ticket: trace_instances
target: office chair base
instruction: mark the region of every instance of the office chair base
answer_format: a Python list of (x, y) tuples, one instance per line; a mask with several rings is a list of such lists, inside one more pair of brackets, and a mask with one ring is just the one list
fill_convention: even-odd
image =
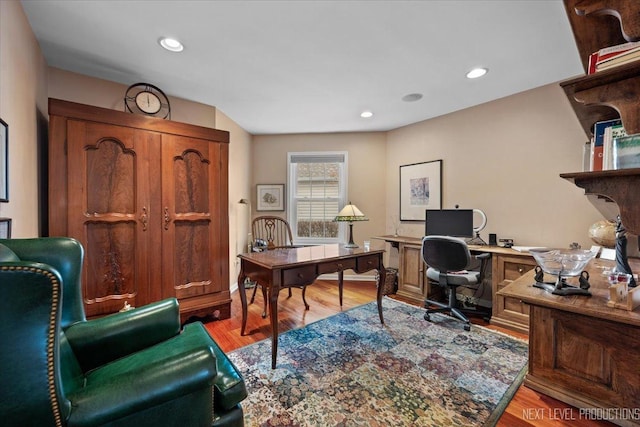
[[(453, 317), (454, 317), (463, 322), (464, 322), (464, 331), (470, 331), (470, 321), (458, 308), (454, 307), (438, 302), (439, 301), (426, 300), (425, 305), (426, 311), (424, 317), (425, 321), (431, 321), (430, 316), (431, 313), (446, 313)], [(433, 305), (439, 308), (429, 308), (430, 305)]]

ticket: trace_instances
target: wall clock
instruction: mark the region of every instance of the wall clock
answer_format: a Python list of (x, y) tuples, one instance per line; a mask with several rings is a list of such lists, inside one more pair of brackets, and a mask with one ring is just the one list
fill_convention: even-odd
[(148, 83), (137, 83), (128, 87), (126, 91), (124, 100), (126, 111), (136, 114), (140, 114), (152, 117), (156, 117), (166, 119), (170, 119), (171, 108), (168, 98), (160, 88)]

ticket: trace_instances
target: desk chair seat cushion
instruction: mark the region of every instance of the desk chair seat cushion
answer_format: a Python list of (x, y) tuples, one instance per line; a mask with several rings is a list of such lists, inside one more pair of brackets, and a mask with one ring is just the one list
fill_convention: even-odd
[[(451, 272), (447, 274), (447, 284), (450, 286), (461, 286), (474, 285), (478, 283), (480, 276), (480, 272), (474, 271), (469, 271), (467, 272)], [(434, 268), (427, 268), (427, 277), (433, 281), (440, 282), (440, 276), (441, 272)]]

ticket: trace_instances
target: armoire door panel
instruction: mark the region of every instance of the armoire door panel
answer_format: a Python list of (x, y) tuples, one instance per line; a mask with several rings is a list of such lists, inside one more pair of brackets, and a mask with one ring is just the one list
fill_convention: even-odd
[(83, 281), (83, 292), (88, 316), (112, 312), (118, 307), (122, 307), (125, 301), (134, 306), (149, 302), (148, 294), (149, 280), (147, 272), (149, 223), (153, 207), (148, 195), (150, 178), (147, 164), (139, 160), (147, 158), (149, 147), (148, 135), (132, 128), (70, 120), (68, 124), (68, 139), (69, 163), (76, 166), (69, 169), (69, 219), (68, 228), (71, 236), (81, 241), (85, 248), (85, 265)]
[(186, 298), (216, 293), (228, 288), (228, 278), (223, 275), (223, 271), (213, 261), (225, 257), (220, 252), (220, 245), (217, 240), (220, 228), (219, 216), (211, 213), (220, 211), (219, 197), (215, 197), (222, 186), (220, 175), (220, 151), (219, 144), (209, 141), (172, 135), (164, 135), (162, 139), (162, 202), (165, 218), (165, 224), (162, 237), (164, 290), (167, 296)]

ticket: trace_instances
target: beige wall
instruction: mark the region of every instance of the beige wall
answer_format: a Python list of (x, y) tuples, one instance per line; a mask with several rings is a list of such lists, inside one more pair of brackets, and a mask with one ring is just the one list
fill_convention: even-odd
[[(348, 152), (348, 198), (354, 204), (368, 217), (369, 221), (355, 223), (353, 227), (353, 240), (362, 247), (364, 241), (383, 234), (386, 226), (385, 213), (386, 196), (385, 192), (386, 160), (386, 132), (363, 132), (359, 133), (297, 134), (254, 136), (251, 150), (253, 171), (251, 200), (253, 209), (252, 216), (257, 216), (264, 213), (255, 211), (256, 201), (256, 184), (287, 184), (287, 152), (344, 151)], [(346, 278), (357, 280), (373, 280), (374, 271), (363, 275), (347, 274)], [(384, 242), (380, 240), (371, 240), (371, 247), (384, 247)], [(287, 211), (282, 212), (267, 212), (267, 214), (287, 217)], [(345, 239), (348, 239), (347, 223), (342, 225), (345, 229)], [(288, 191), (287, 185), (284, 191)]]
[[(50, 66), (48, 76), (48, 97), (55, 98), (105, 108), (124, 111), (124, 96), (128, 85), (91, 77), (56, 68)], [(208, 105), (177, 98), (168, 94), (171, 106), (171, 120), (207, 127), (216, 128), (216, 108)]]
[[(255, 184), (278, 184), (287, 182), (287, 152), (338, 151), (348, 151), (348, 198), (371, 220), (354, 224), (354, 242), (361, 245), (363, 241), (383, 233), (385, 228), (385, 178), (386, 134), (382, 132), (372, 133), (297, 134), (254, 136), (252, 151), (253, 178), (252, 180), (253, 188), (251, 196), (254, 216), (258, 214), (255, 210), (256, 201)], [(275, 214), (286, 218), (286, 212), (269, 212)]]
[(229, 157), (229, 249), (230, 271), (230, 283), (236, 283), (239, 272), (239, 265), (237, 254), (244, 252), (247, 242), (249, 212), (245, 206), (238, 203), (240, 199), (249, 197), (251, 190), (251, 169), (248, 164), (251, 156), (252, 136), (241, 128), (237, 124), (218, 109), (216, 113), (216, 121), (218, 129), (229, 131), (231, 139)]
[[(461, 111), (394, 130), (388, 133), (386, 193), (388, 218), (398, 213), (398, 169), (400, 165), (443, 158), (443, 208), (454, 208), (457, 203), (462, 208), (476, 208), (484, 211), (488, 219), (487, 225), (480, 235), (488, 242), (488, 233), (496, 233), (499, 238), (513, 238), (516, 245), (531, 246), (544, 245), (566, 247), (573, 241), (589, 248), (593, 243), (587, 237), (588, 226), (603, 217), (585, 197), (582, 189), (559, 177), (559, 173), (582, 171), (582, 149), (587, 137), (582, 130), (564, 93), (556, 83)], [(400, 235), (423, 236), (424, 224), (402, 223)], [(392, 231), (392, 224), (387, 222), (387, 231)]]
[(0, 1), (0, 117), (9, 125), (9, 203), (0, 203), (0, 217), (12, 217), (12, 237), (36, 237), (39, 233), (41, 211), (38, 196), (38, 174), (39, 142), (46, 144), (47, 103), (46, 98), (46, 64), (19, 1), (10, 1)]

